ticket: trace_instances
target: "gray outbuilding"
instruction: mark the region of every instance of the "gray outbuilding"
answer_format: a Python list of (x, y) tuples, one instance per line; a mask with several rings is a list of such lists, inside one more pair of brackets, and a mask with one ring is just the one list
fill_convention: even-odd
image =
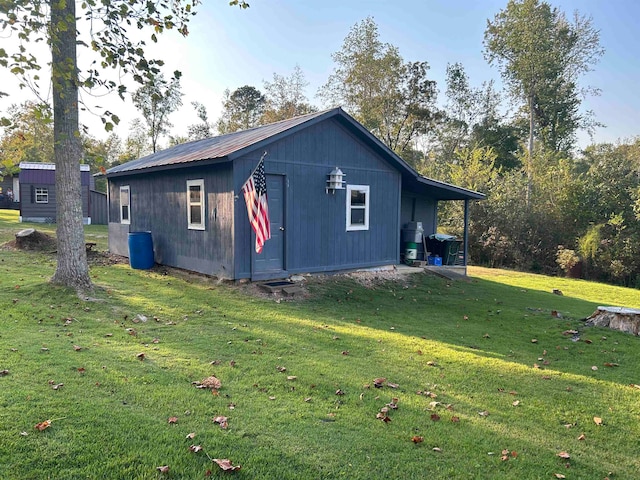
[[(401, 228), (409, 222), (421, 222), (426, 235), (436, 232), (438, 201), (463, 200), (468, 213), (468, 202), (483, 199), (483, 194), (423, 177), (342, 109), (335, 108), (239, 132), (182, 144), (107, 170), (109, 205), (109, 248), (112, 253), (128, 256), (128, 237), (131, 232), (151, 231), (155, 262), (227, 279), (276, 279), (299, 273), (329, 272), (398, 264), (404, 247), (401, 242)], [(260, 255), (254, 251), (255, 237), (248, 220), (247, 211), (241, 188), (266, 151), (265, 166), (271, 234)], [(339, 171), (345, 175), (341, 184), (329, 185), (330, 174)], [(465, 238), (469, 219), (465, 213)]]

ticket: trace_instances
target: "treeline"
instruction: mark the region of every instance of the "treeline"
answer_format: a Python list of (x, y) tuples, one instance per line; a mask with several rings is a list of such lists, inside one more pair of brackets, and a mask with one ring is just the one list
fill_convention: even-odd
[[(112, 134), (104, 141), (84, 134), (85, 159), (95, 171), (155, 152), (160, 137), (167, 136), (169, 145), (237, 131), (339, 105), (421, 173), (429, 177), (486, 193), (488, 199), (471, 205), (470, 252), (472, 263), (570, 275), (640, 287), (640, 138), (625, 139), (616, 144), (591, 145), (583, 151), (577, 151), (577, 132), (592, 132), (600, 126), (592, 113), (580, 108), (585, 94), (597, 94), (597, 90), (579, 83), (583, 74), (594, 68), (603, 51), (591, 19), (575, 13), (571, 18), (542, 0), (512, 0), (487, 23), (483, 47), (486, 60), (499, 69), (504, 85), (498, 89), (493, 81), (473, 85), (461, 64), (453, 63), (447, 66), (445, 86), (430, 79), (427, 61), (405, 61), (397, 47), (381, 41), (376, 21), (368, 17), (352, 27), (339, 50), (332, 55), (334, 70), (317, 94), (320, 105), (314, 105), (305, 94), (309, 84), (298, 65), (288, 77), (276, 74), (260, 88), (248, 85), (224, 92), (221, 117), (211, 121), (203, 103), (193, 103), (195, 123), (189, 125), (186, 136), (174, 135), (167, 116), (182, 105), (179, 81), (156, 77), (135, 92), (132, 98), (144, 118), (131, 123), (126, 140)], [(0, 160), (9, 174), (20, 161), (51, 161), (50, 111), (43, 105), (25, 104), (11, 109), (12, 124), (0, 139)], [(462, 233), (462, 205), (450, 201), (441, 205), (439, 224), (447, 233)], [(444, 95), (438, 102), (438, 86)]]

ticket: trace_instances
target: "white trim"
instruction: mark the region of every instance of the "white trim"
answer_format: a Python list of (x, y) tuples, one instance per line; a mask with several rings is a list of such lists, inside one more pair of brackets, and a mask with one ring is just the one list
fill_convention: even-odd
[[(131, 194), (129, 185), (122, 185), (119, 189), (119, 198), (118, 202), (119, 206), (119, 211), (120, 223), (128, 225), (131, 224)], [(128, 200), (127, 209), (128, 218), (124, 219), (123, 216), (123, 211), (122, 196), (124, 191), (126, 191), (127, 199)]]
[[(49, 163), (27, 162), (21, 162), (18, 167), (22, 170), (26, 169), (29, 170), (55, 170), (55, 164)], [(90, 166), (86, 164), (80, 164), (80, 171), (86, 171), (86, 172), (90, 171)]]
[[(46, 187), (35, 187), (34, 192), (34, 199), (36, 204), (48, 204), (49, 202), (49, 195), (48, 188)], [(42, 199), (43, 200), (38, 200), (39, 195)], [(37, 192), (40, 191), (40, 193)]]
[[(186, 192), (187, 202), (187, 209), (188, 229), (193, 230), (206, 230), (205, 201), (204, 179), (199, 179), (197, 180), (187, 180), (187, 188)], [(191, 208), (200, 206), (200, 213), (201, 223), (193, 223), (191, 216)], [(199, 187), (200, 191), (200, 202), (191, 202), (190, 189), (192, 187)]]
[[(346, 231), (358, 231), (369, 230), (369, 216), (370, 194), (370, 187), (367, 185), (346, 185)], [(357, 191), (365, 193), (365, 203), (364, 207), (360, 206), (351, 206), (351, 191)], [(351, 224), (351, 215), (352, 209), (364, 209), (364, 225), (355, 225)]]

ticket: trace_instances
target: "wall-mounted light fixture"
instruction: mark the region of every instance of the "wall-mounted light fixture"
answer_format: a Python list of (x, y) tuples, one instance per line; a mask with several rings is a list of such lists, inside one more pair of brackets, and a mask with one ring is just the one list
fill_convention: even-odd
[(345, 174), (337, 167), (331, 171), (328, 175), (326, 190), (326, 193), (332, 192), (334, 195), (336, 190), (340, 190), (345, 188), (344, 184), (344, 180)]

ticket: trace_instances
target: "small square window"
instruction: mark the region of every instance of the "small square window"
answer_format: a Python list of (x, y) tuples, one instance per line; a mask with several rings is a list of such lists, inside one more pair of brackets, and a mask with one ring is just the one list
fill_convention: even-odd
[(48, 194), (48, 189), (46, 188), (35, 188), (35, 203), (39, 203), (44, 204), (49, 203)]
[(131, 224), (130, 211), (130, 186), (120, 186), (120, 218), (122, 224)]
[(369, 230), (369, 185), (347, 185), (346, 210), (346, 231)]
[(201, 230), (205, 230), (205, 203), (204, 180), (201, 179), (197, 180), (191, 180), (187, 181), (187, 203), (188, 225), (188, 229)]

